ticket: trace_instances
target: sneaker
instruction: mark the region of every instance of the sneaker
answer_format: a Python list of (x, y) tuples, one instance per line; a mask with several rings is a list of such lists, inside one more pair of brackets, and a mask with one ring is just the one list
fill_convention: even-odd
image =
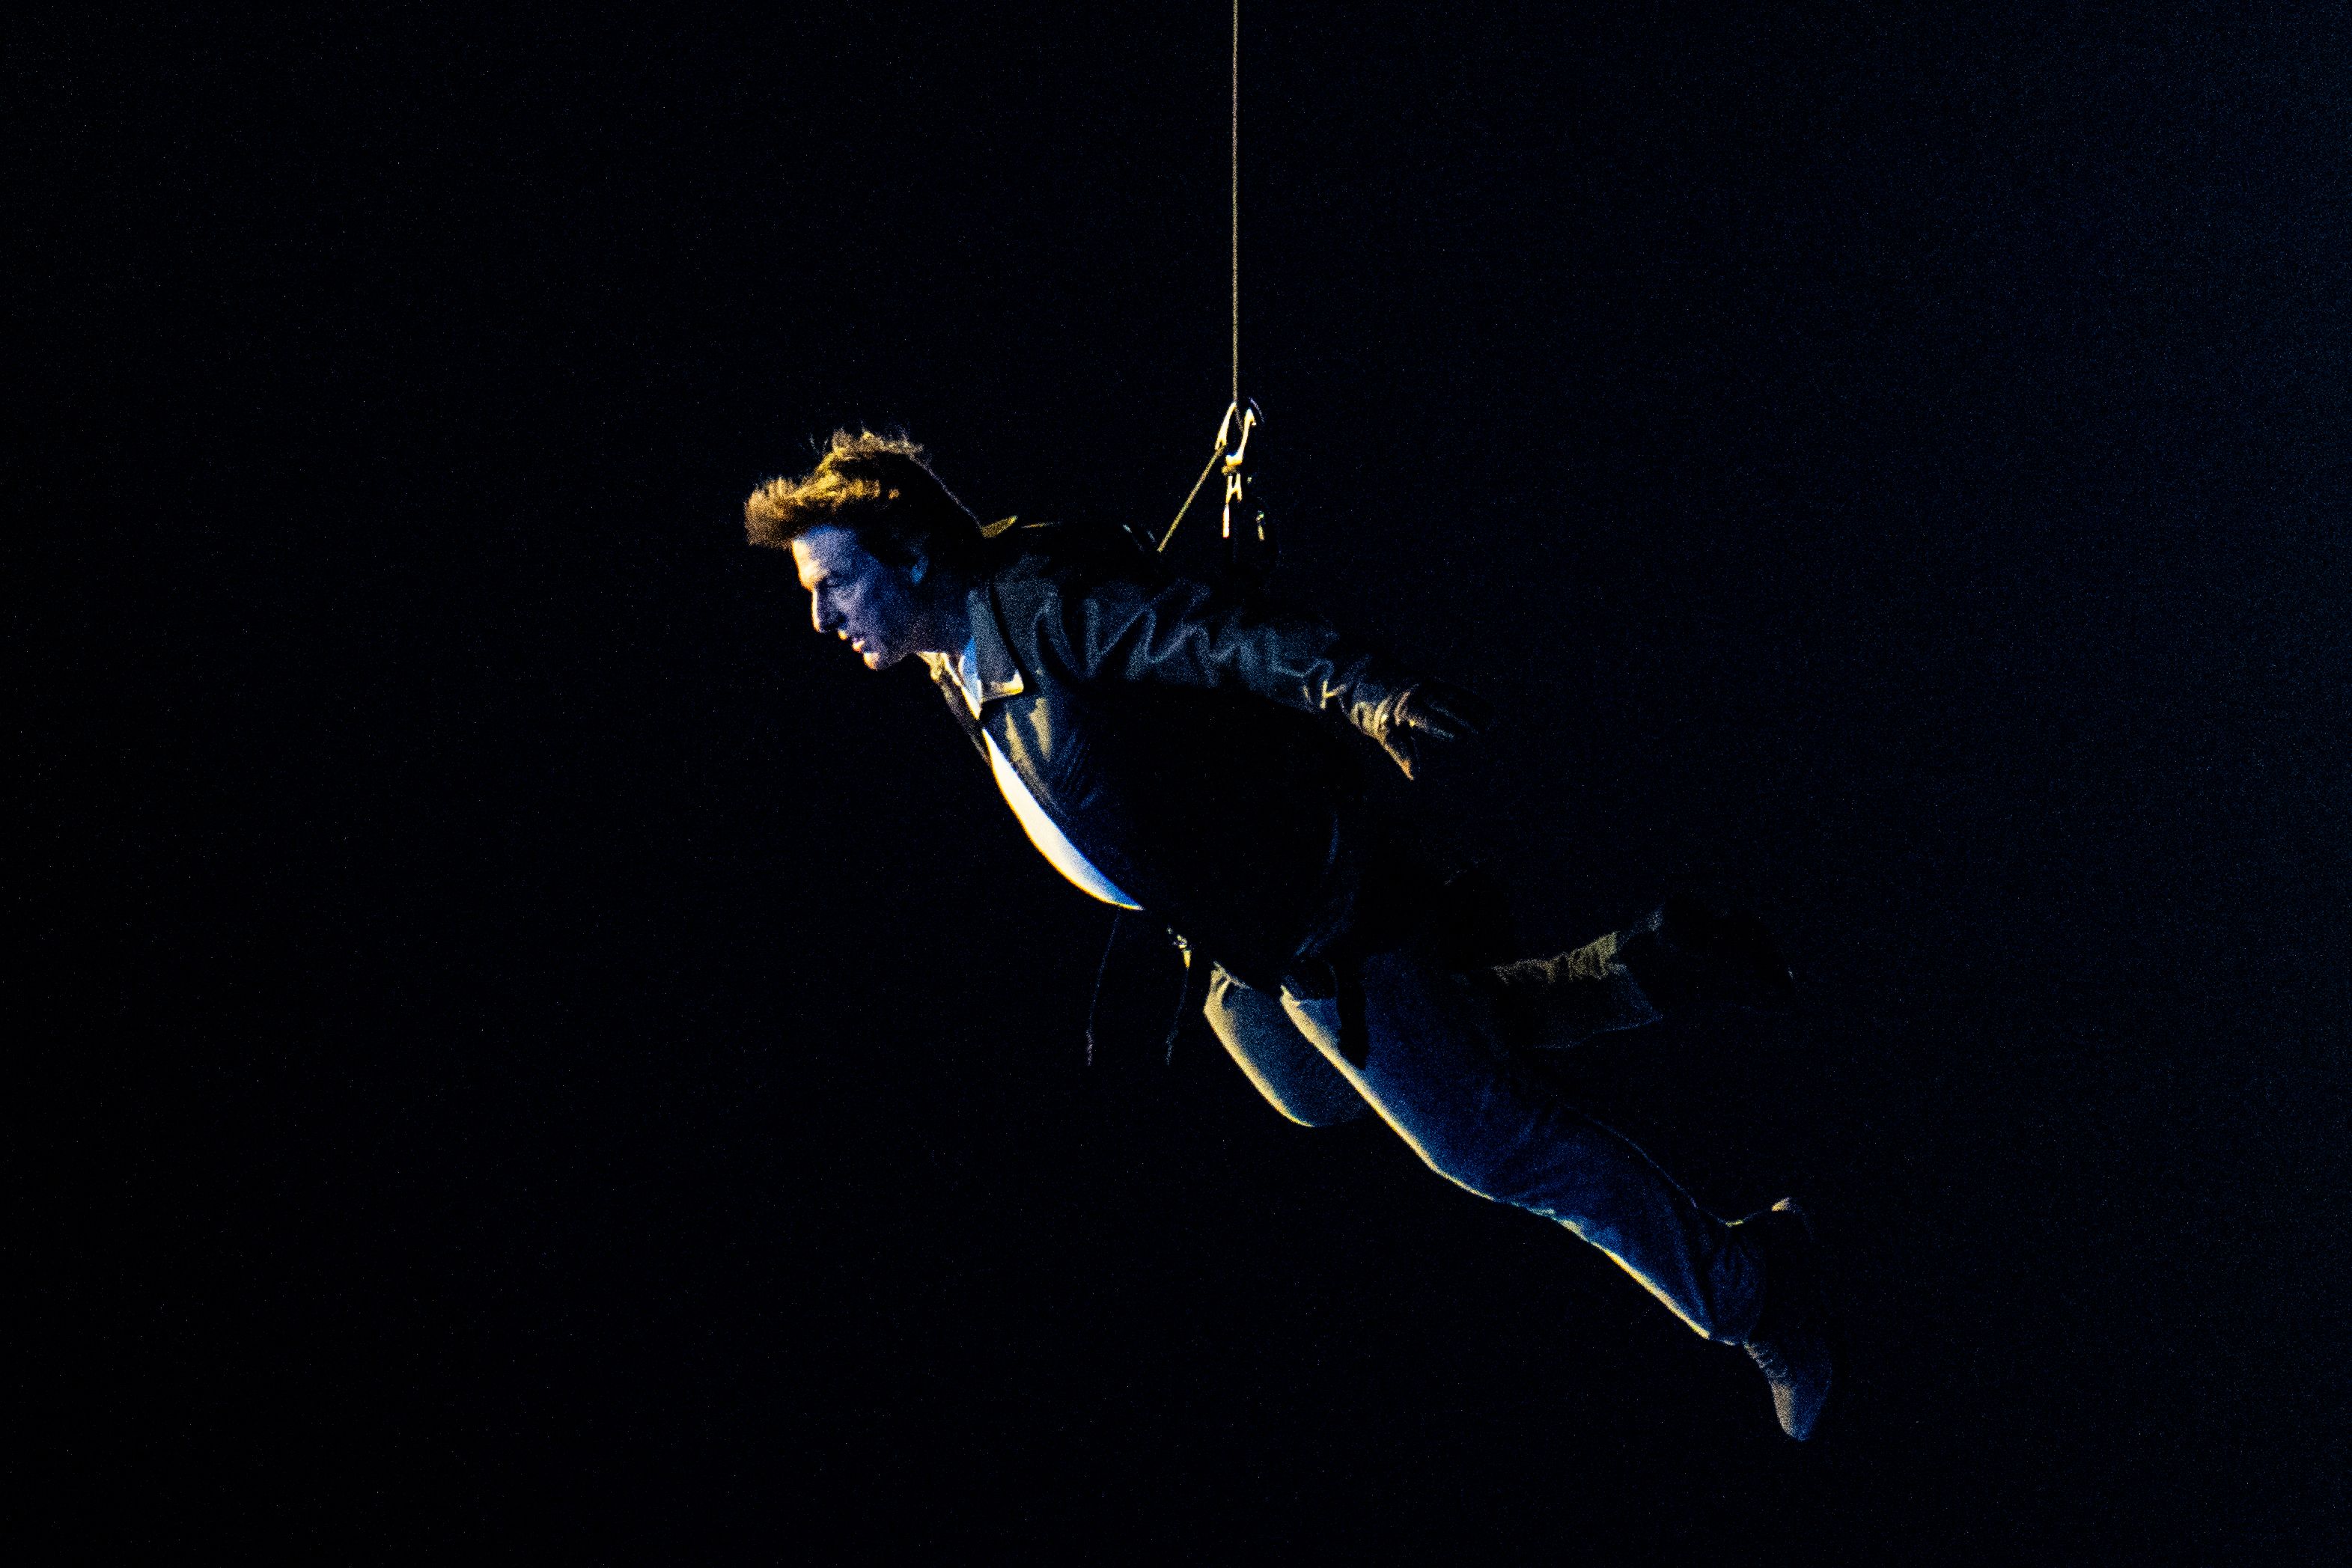
[(1801, 1441), (1811, 1437), (1832, 1388), (1833, 1358), (1829, 1318), (1816, 1260), (1816, 1246), (1809, 1219), (1793, 1199), (1782, 1199), (1769, 1210), (1738, 1223), (1755, 1226), (1764, 1260), (1765, 1302), (1754, 1333), (1743, 1345), (1768, 1379), (1779, 1424), (1790, 1437)]

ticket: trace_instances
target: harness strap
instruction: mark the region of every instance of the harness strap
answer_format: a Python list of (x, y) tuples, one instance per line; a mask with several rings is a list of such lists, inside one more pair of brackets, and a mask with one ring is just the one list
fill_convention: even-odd
[(1205, 997), (1205, 973), (1207, 966), (1194, 964), (1194, 950), (1181, 935), (1171, 931), (1171, 936), (1181, 957), (1183, 967), (1178, 999), (1164, 1041), (1163, 1064), (1171, 1067), (1175, 1044), (1187, 1016)]
[(1087, 1017), (1085, 1034), (1086, 1047), (1086, 1064), (1090, 1067), (1095, 1063), (1096, 1042), (1095, 1030), (1100, 999), (1112, 955), (1115, 949), (1124, 911), (1116, 909), (1100, 959)]
[[(1186, 1018), (1205, 1000), (1209, 965), (1194, 963), (1195, 953), (1187, 940), (1172, 929), (1169, 934), (1182, 961), (1182, 971), (1178, 999), (1163, 1041), (1163, 1064), (1172, 1066), (1173, 1050)], [(1094, 1066), (1096, 1060), (1096, 1030), (1100, 1001), (1126, 910), (1117, 910), (1113, 917), (1098, 965), (1087, 1017), (1085, 1035), (1087, 1066)]]

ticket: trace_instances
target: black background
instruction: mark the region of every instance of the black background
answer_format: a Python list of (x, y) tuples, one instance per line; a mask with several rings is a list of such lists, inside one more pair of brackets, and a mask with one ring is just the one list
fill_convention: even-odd
[(1047, 1551), (1836, 1561), (2325, 1561), (2344, 1546), (2346, 1335), (2347, 30), (2333, 7), (1987, 5), (1958, 20), (1856, 5), (1252, 6), (1244, 29), (1244, 353), (1293, 593), (1499, 701), (1508, 723), (1420, 795), (1437, 833), (1507, 876), (1529, 945), (1584, 940), (1690, 880), (1739, 890), (1786, 933), (1810, 999), (1796, 1023), (1617, 1036), (1558, 1070), (1724, 1214), (1801, 1194), (1832, 1248), (1853, 1356), (1823, 1437), (1786, 1444), (1744, 1357), (1698, 1343), (1592, 1250), (1437, 1181), (1377, 1124), (1309, 1134), (1268, 1112), (1196, 1022), (1159, 1064), (1168, 959), (1137, 936), (1090, 1071), (1078, 1036), (1105, 919), (1032, 853), (917, 674), (871, 675), (810, 632), (785, 560), (741, 546), (740, 497), (838, 423), (903, 423), (982, 514), (1165, 524), (1226, 399), (1226, 14), (1217, 5), (351, 13), (342, 18), (21, 20), (9, 49), (12, 681), (20, 696), (11, 1231), (16, 1523), (84, 1555), (226, 1543), (351, 1561), (494, 1550), (583, 1561)]

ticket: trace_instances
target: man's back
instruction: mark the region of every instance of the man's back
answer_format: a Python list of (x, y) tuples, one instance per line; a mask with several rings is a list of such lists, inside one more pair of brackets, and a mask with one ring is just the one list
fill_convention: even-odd
[(1378, 656), (1318, 622), (1194, 581), (1155, 581), (1112, 553), (1044, 547), (1045, 538), (1003, 539), (973, 596), (971, 664), (979, 710), (942, 659), (932, 669), (949, 708), (982, 752), (991, 740), (1039, 806), (1108, 879), (1228, 967), (1276, 982), (1301, 950), (1328, 946), (1351, 925), (1373, 830), (1341, 717), (1380, 681)]

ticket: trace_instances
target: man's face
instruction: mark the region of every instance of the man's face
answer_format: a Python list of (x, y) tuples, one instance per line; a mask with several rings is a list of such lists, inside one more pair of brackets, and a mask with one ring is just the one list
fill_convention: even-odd
[(791, 548), (801, 584), (812, 596), (812, 620), (819, 633), (831, 632), (848, 642), (871, 670), (886, 669), (919, 650), (921, 606), (912, 588), (916, 574), (886, 564), (865, 549), (849, 528), (821, 525), (792, 539)]

